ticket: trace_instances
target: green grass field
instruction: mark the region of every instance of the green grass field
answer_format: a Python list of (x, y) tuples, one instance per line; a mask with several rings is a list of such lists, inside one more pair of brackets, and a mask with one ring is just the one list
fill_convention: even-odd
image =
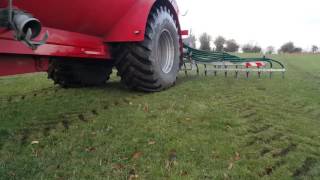
[(121, 86), (118, 78), (114, 77), (106, 87), (81, 89), (62, 89), (54, 85), (47, 79), (45, 74), (37, 74), (0, 78), (0, 179), (148, 179), (296, 179), (320, 179), (320, 55), (282, 55), (274, 57), (284, 62), (288, 70), (285, 79), (275, 75), (273, 79), (252, 77), (249, 79), (241, 78), (237, 80), (232, 77), (196, 76), (185, 77), (182, 73), (176, 86), (164, 92), (149, 94), (130, 91)]

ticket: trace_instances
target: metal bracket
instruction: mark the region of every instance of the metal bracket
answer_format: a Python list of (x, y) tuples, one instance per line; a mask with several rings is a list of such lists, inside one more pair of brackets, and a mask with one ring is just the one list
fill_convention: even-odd
[(31, 49), (35, 50), (40, 46), (46, 44), (47, 41), (49, 37), (49, 34), (47, 30), (45, 34), (42, 38), (43, 39), (37, 42), (36, 41), (32, 41), (31, 37), (32, 35), (32, 30), (29, 28), (25, 37), (22, 41), (26, 43)]
[(8, 0), (8, 13), (9, 13), (8, 17), (8, 21), (10, 25), (10, 28), (14, 30), (14, 35), (16, 39), (16, 40), (24, 42), (25, 44), (33, 50), (35, 50), (40, 46), (46, 44), (49, 37), (49, 34), (47, 30), (45, 34), (39, 42), (33, 41), (32, 35), (32, 31), (30, 28), (28, 29), (26, 34), (25, 34), (19, 30), (18, 29), (15, 24), (13, 20), (14, 11), (13, 8), (13, 0)]

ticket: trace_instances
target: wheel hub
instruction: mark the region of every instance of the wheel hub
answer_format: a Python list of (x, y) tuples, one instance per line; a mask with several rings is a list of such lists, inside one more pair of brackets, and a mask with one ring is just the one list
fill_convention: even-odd
[(169, 31), (165, 29), (165, 30), (162, 31), (159, 39), (159, 43), (157, 51), (157, 59), (160, 64), (161, 70), (166, 74), (170, 73), (172, 69), (174, 62), (175, 51), (173, 38), (172, 37)]

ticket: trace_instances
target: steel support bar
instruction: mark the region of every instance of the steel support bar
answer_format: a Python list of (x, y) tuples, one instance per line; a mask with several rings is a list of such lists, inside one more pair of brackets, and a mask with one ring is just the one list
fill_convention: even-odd
[(227, 71), (242, 72), (286, 72), (286, 69), (262, 69), (264, 68), (256, 69), (249, 69), (251, 68), (245, 69), (234, 69), (218, 68), (212, 68), (214, 69), (207, 68), (207, 71), (219, 71), (223, 72)]

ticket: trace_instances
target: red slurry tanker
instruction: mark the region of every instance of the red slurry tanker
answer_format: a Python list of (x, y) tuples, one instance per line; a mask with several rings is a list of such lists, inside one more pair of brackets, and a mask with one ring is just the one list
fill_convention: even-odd
[(48, 72), (48, 77), (63, 87), (94, 86), (104, 84), (108, 79), (114, 65), (123, 82), (130, 88), (145, 91), (161, 91), (174, 85), (182, 60), (182, 35), (188, 33), (180, 28), (177, 3), (173, 0), (97, 0), (93, 1), (81, 0), (0, 0), (0, 76), (46, 71)]

